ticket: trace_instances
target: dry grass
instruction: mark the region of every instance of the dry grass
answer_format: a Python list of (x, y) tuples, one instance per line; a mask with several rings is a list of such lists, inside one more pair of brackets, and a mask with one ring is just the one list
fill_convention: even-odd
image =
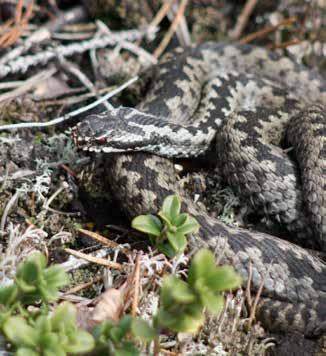
[[(80, 156), (74, 149), (68, 133), (60, 136), (52, 132), (20, 131), (18, 135), (2, 134), (0, 138), (1, 163), (0, 172), (1, 190), (0, 195), (1, 231), (0, 277), (2, 284), (10, 281), (18, 263), (34, 250), (46, 252), (52, 262), (60, 263), (75, 279), (62, 298), (72, 300), (81, 305), (93, 305), (106, 289), (125, 292), (120, 314), (128, 312), (150, 320), (157, 311), (159, 300), (159, 287), (164, 274), (169, 273), (185, 276), (187, 272), (188, 255), (172, 261), (145, 245), (129, 228), (123, 217), (116, 218), (114, 205), (106, 206), (108, 193), (103, 178), (103, 162), (99, 159), (93, 162)], [(124, 73), (140, 74), (140, 81), (146, 82), (145, 73), (150, 74), (149, 67), (161, 56), (176, 34), (181, 43), (188, 43), (190, 38), (240, 38), (241, 43), (255, 43), (271, 48), (286, 49), (297, 54), (312, 66), (324, 65), (317, 59), (325, 55), (325, 45), (321, 42), (324, 20), (317, 2), (308, 6), (295, 4), (296, 14), (291, 13), (291, 1), (285, 1), (271, 10), (260, 10), (256, 1), (249, 0), (243, 7), (233, 2), (219, 1), (221, 8), (198, 1), (166, 1), (152, 14), (145, 14), (151, 26), (161, 25), (160, 40), (156, 39), (155, 46), (140, 40), (146, 33), (153, 40), (158, 33), (150, 30), (144, 32), (137, 20), (140, 14), (135, 14), (136, 29), (124, 32), (124, 21), (133, 22), (132, 18), (120, 18), (122, 33), (111, 32), (107, 24), (90, 20), (87, 26), (63, 26), (50, 31), (54, 37), (47, 38), (48, 47), (43, 51), (41, 47), (32, 52), (26, 44), (40, 25), (36, 23), (30, 32), (26, 32), (29, 23), (33, 22), (33, 1), (24, 9), (18, 0), (14, 18), (0, 27), (0, 46), (7, 48), (3, 55), (8, 58), (20, 45), (26, 57), (17, 57), (6, 63), (0, 60), (0, 77), (5, 78), (0, 87), (0, 119), (21, 120), (22, 128), (42, 127), (36, 120), (49, 121), (49, 117), (67, 118), (67, 113), (80, 113), (78, 108), (85, 99), (102, 96), (104, 87), (112, 91), (112, 82), (117, 74), (104, 78), (98, 69), (100, 56), (110, 63)], [(160, 341), (161, 355), (207, 355), (263, 355), (274, 343), (253, 318), (254, 298), (248, 291), (225, 295), (225, 308), (218, 317), (209, 317), (198, 335), (182, 335), (162, 334)], [(235, 220), (235, 198), (229, 190), (224, 190), (217, 199), (224, 201), (224, 217), (229, 223)], [(61, 34), (69, 43), (56, 46), (58, 54), (70, 62), (55, 63), (51, 47)], [(133, 94), (142, 90), (134, 86), (124, 94), (127, 102), (136, 102)], [(111, 94), (100, 100), (109, 106), (118, 104)], [(102, 40), (111, 45), (110, 49), (97, 50), (104, 46)], [(204, 22), (199, 18), (203, 11), (208, 15)], [(216, 17), (221, 27), (211, 28), (210, 23), (217, 24)], [(49, 54), (46, 60), (40, 60), (44, 52)], [(35, 93), (41, 93), (41, 99), (35, 100)], [(165, 24), (168, 16), (171, 24)], [(6, 76), (15, 73), (15, 78)], [(93, 274), (94, 265), (97, 275)], [(237, 13), (236, 19), (231, 13)], [(249, 303), (251, 310), (246, 310)]]

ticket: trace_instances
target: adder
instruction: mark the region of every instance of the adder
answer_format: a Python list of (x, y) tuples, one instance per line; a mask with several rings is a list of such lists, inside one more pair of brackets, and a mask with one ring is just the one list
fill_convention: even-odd
[(296, 330), (307, 335), (317, 335), (326, 330), (326, 264), (300, 246), (265, 233), (227, 226), (198, 207), (180, 185), (171, 158), (207, 155), (215, 160), (229, 183), (253, 206), (287, 227), (303, 246), (313, 246), (324, 251), (326, 246), (326, 117), (326, 83), (321, 76), (290, 59), (264, 49), (248, 45), (216, 43), (206, 43), (184, 49), (177, 49), (167, 54), (158, 65), (149, 90), (137, 109), (122, 107), (87, 117), (73, 128), (73, 135), (76, 145), (86, 151), (112, 153), (108, 161), (107, 177), (119, 202), (127, 214), (132, 217), (144, 213), (158, 211), (164, 198), (169, 194), (176, 193), (182, 197), (185, 210), (197, 218), (201, 226), (199, 236), (191, 241), (191, 249), (195, 250), (202, 246), (208, 246), (219, 254), (223, 251), (221, 263), (233, 265), (247, 283), (251, 264), (251, 287), (254, 292), (263, 284), (263, 289), (256, 315), (269, 330), (283, 331)]

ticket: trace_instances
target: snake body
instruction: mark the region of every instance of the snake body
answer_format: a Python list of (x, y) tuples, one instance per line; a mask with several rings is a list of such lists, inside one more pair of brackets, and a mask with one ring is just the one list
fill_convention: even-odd
[[(147, 95), (136, 110), (123, 107), (86, 118), (72, 130), (77, 146), (89, 151), (116, 153), (108, 161), (108, 178), (117, 198), (129, 216), (158, 211), (164, 198), (169, 194), (176, 193), (183, 197), (184, 209), (197, 218), (201, 226), (199, 237), (191, 242), (191, 248), (195, 250), (202, 246), (208, 246), (220, 254), (223, 250), (221, 263), (232, 264), (247, 282), (250, 274), (252, 291), (256, 291), (264, 285), (256, 316), (271, 330), (296, 330), (308, 335), (318, 334), (326, 329), (326, 264), (297, 245), (263, 233), (230, 227), (208, 216), (206, 212), (198, 208), (180, 186), (173, 164), (169, 158), (198, 156), (217, 149), (218, 161), (230, 184), (236, 187), (244, 198), (248, 198), (254, 206), (264, 209), (268, 216), (285, 224), (299, 236), (303, 244), (325, 249), (326, 229), (326, 128), (325, 108), (326, 102), (326, 82), (316, 73), (309, 70), (292, 60), (254, 46), (214, 43), (206, 43), (198, 46), (176, 50), (166, 55), (159, 65)], [(293, 146), (300, 168), (276, 145), (286, 138)], [(151, 153), (118, 153), (128, 151), (147, 151)], [(298, 169), (304, 178), (298, 179)]]

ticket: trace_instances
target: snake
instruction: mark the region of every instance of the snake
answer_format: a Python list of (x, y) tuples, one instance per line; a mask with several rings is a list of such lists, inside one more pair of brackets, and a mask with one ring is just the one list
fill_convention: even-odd
[[(196, 218), (200, 225), (199, 233), (189, 239), (189, 250), (194, 252), (203, 247), (209, 247), (218, 257), (219, 263), (232, 265), (243, 278), (243, 283), (254, 293), (262, 292), (255, 312), (257, 319), (269, 330), (279, 332), (299, 332), (307, 336), (321, 335), (326, 329), (326, 263), (304, 247), (312, 247), (325, 252), (326, 212), (326, 118), (325, 114), (326, 96), (326, 82), (317, 72), (280, 53), (251, 45), (209, 42), (182, 48), (177, 48), (166, 54), (156, 66), (143, 98), (136, 108), (122, 106), (96, 114), (92, 114), (81, 120), (72, 130), (73, 139), (78, 148), (88, 152), (99, 152), (105, 155), (107, 180), (116, 199), (129, 217), (159, 210), (165, 197), (170, 194), (178, 194), (182, 199), (183, 209)], [(206, 157), (214, 162), (229, 184), (237, 190), (242, 198), (256, 209), (287, 228), (286, 239), (258, 231), (228, 225), (209, 215), (205, 209), (194, 202), (189, 193), (182, 186), (175, 168), (174, 158)]]

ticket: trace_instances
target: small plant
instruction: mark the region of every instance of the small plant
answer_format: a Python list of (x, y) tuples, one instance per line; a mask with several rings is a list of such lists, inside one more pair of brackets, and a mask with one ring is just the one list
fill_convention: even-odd
[(176, 195), (170, 195), (163, 202), (162, 208), (158, 214), (159, 217), (151, 214), (145, 215), (141, 215), (133, 219), (132, 226), (135, 229), (148, 234), (151, 242), (153, 244), (161, 251), (169, 257), (172, 258), (184, 252), (187, 244), (186, 235), (190, 233), (196, 233), (199, 229), (199, 225), (195, 218), (186, 213), (181, 213), (181, 203), (180, 198)]
[[(204, 308), (213, 313), (218, 313), (223, 305), (223, 297), (221, 292), (240, 286), (241, 280), (231, 266), (215, 267), (214, 257), (211, 251), (203, 249), (196, 254), (191, 263), (187, 281), (182, 280), (173, 275), (165, 276), (161, 288), (160, 309), (154, 320), (155, 327), (158, 331), (162, 327), (178, 332), (196, 332), (204, 320)], [(164, 200), (162, 208), (158, 214), (159, 218), (153, 215), (141, 215), (132, 220), (132, 227), (148, 234), (151, 241), (157, 248), (171, 258), (183, 252), (187, 246), (186, 234), (197, 232), (199, 228), (198, 222), (187, 213), (181, 213), (181, 202), (179, 196), (171, 195)]]
[(156, 331), (144, 320), (126, 315), (117, 324), (110, 321), (106, 321), (94, 328), (93, 334), (95, 338), (97, 347), (96, 348), (96, 354), (123, 356), (137, 356), (140, 354), (135, 342), (135, 337), (138, 338), (144, 342), (148, 342), (157, 337)]
[(38, 301), (47, 303), (56, 300), (58, 297), (59, 288), (65, 285), (69, 282), (68, 274), (59, 266), (53, 266), (46, 268), (47, 264), (47, 259), (42, 253), (35, 253), (24, 262), (18, 266), (15, 278), (15, 283), (18, 289), (18, 293), (22, 302), (25, 304), (31, 304)]
[[(80, 354), (87, 352), (98, 355), (140, 356), (139, 348), (154, 340), (154, 355), (159, 351), (159, 337), (161, 330), (167, 329), (174, 332), (196, 332), (203, 323), (205, 309), (212, 313), (218, 313), (224, 304), (221, 292), (240, 286), (241, 279), (230, 266), (219, 267), (215, 266), (213, 252), (203, 249), (196, 253), (191, 262), (187, 279), (185, 281), (173, 275), (164, 277), (160, 293), (160, 307), (151, 324), (144, 320), (126, 315), (118, 322), (107, 320), (94, 328), (93, 335), (77, 327), (76, 318), (76, 308), (71, 304), (66, 302), (61, 304), (51, 313), (49, 303), (57, 301), (59, 288), (68, 283), (68, 276), (60, 266), (47, 267), (47, 259), (42, 253), (35, 253), (19, 265), (12, 285), (0, 287), (0, 330), (19, 356), (55, 355)], [(171, 257), (181, 254), (185, 250), (187, 242), (185, 235), (198, 230), (199, 226), (196, 220), (185, 213), (180, 213), (181, 207), (180, 199), (176, 195), (165, 198), (159, 217), (151, 215), (139, 216), (133, 220), (133, 227), (148, 234), (157, 247)], [(31, 310), (28, 306), (38, 303), (39, 307)]]
[[(12, 285), (0, 287), (0, 330), (11, 344), (16, 348), (16, 355), (25, 355), (29, 356), (44, 355), (55, 355), (78, 354), (89, 351), (94, 347), (94, 340), (92, 336), (85, 331), (78, 329), (76, 323), (76, 311), (74, 306), (69, 303), (62, 303), (51, 315), (49, 312), (49, 303), (57, 300), (58, 296), (59, 288), (67, 284), (69, 280), (65, 271), (60, 266), (53, 266), (46, 268), (47, 260), (43, 254), (36, 252), (19, 265)], [(39, 303), (40, 307), (35, 311), (31, 311), (26, 307), (35, 303)]]
[(18, 312), (23, 314), (24, 306), (37, 302), (39, 302), (44, 306), (50, 302), (56, 300), (58, 296), (58, 292), (59, 288), (67, 284), (69, 280), (67, 275), (63, 269), (57, 266), (52, 266), (46, 269), (47, 259), (42, 253), (34, 253), (25, 261), (19, 265), (12, 285), (0, 287), (0, 328), (7, 317), (11, 316)]
[(155, 320), (157, 324), (176, 332), (196, 332), (202, 324), (204, 320), (204, 308), (213, 314), (217, 314), (222, 308), (224, 301), (221, 292), (239, 287), (241, 283), (241, 279), (235, 272), (231, 266), (226, 266), (216, 267), (214, 261), (214, 257), (212, 252), (206, 249), (201, 249), (194, 257), (190, 266), (187, 281), (183, 281), (175, 276), (171, 275), (164, 278), (161, 288), (160, 301), (160, 308)]
[(78, 329), (76, 325), (76, 309), (71, 303), (61, 303), (52, 315), (40, 315), (35, 318), (25, 318), (19, 315), (10, 317), (4, 322), (3, 329), (4, 333), (7, 338), (16, 348), (16, 355), (20, 356), (57, 355), (78, 354), (92, 350), (95, 344), (93, 337), (86, 331)]

